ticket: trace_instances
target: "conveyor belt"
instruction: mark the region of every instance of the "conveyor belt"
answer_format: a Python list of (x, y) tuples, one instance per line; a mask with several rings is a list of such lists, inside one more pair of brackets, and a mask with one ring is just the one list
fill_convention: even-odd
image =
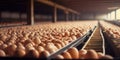
[(102, 36), (101, 29), (98, 27), (96, 27), (96, 28), (89, 39), (88, 40), (85, 44), (82, 49), (87, 49), (85, 50), (92, 49), (93, 49), (98, 52), (103, 52), (101, 53), (105, 54), (104, 41), (103, 34)]

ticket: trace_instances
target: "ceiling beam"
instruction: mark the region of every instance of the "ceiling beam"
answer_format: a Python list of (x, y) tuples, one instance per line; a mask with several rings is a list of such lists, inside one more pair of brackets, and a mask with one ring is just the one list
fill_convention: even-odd
[(76, 11), (69, 8), (67, 8), (63, 6), (53, 2), (48, 0), (37, 0), (37, 1), (48, 5), (54, 7), (61, 9), (65, 11), (67, 11), (77, 14), (78, 14), (80, 13)]

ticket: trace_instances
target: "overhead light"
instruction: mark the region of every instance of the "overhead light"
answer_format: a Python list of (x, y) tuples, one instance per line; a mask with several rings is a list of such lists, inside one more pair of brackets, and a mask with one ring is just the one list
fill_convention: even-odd
[(118, 7), (109, 7), (106, 9), (110, 10), (114, 10), (120, 8)]

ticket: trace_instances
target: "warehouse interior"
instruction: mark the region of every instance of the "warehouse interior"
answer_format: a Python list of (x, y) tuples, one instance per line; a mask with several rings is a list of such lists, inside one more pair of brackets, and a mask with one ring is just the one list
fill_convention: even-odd
[(0, 3), (0, 59), (8, 58), (14, 59), (19, 58), (19, 59), (23, 58), (42, 59), (42, 58), (49, 59), (120, 59), (120, 32), (120, 0), (1, 0)]

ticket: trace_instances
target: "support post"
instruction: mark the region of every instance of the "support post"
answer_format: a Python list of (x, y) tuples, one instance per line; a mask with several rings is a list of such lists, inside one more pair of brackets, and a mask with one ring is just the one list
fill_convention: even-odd
[(29, 25), (33, 25), (34, 23), (34, 0), (29, 0), (28, 2), (28, 6), (27, 19), (27, 24)]
[(54, 10), (54, 17), (53, 21), (54, 23), (57, 22), (57, 7), (55, 5)]
[(0, 12), (0, 24), (2, 22), (1, 11)]
[(115, 9), (115, 20), (117, 20), (117, 14), (116, 16), (117, 13)]
[(65, 11), (66, 17), (66, 21), (70, 20), (69, 19), (69, 12), (67, 11)]
[(74, 14), (70, 14), (72, 15), (72, 21), (76, 20), (75, 19), (75, 15)]

